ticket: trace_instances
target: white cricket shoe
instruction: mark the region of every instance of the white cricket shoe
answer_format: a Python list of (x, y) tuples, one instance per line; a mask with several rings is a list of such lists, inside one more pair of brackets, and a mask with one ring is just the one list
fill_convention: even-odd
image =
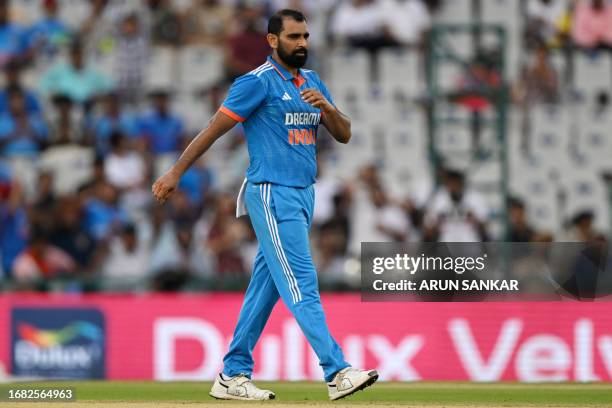
[(271, 400), (275, 399), (275, 395), (272, 391), (259, 389), (246, 375), (240, 374), (229, 379), (225, 379), (219, 374), (216, 378), (209, 395), (217, 399), (230, 400)]
[(348, 367), (341, 370), (337, 373), (332, 381), (327, 383), (329, 396), (330, 400), (337, 400), (346, 397), (375, 383), (379, 376), (376, 370), (364, 370)]

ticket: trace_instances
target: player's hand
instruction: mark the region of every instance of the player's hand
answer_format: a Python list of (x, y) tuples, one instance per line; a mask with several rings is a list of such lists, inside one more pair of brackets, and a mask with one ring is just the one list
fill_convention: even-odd
[(334, 108), (332, 104), (316, 89), (309, 88), (300, 92), (302, 100), (323, 111), (328, 111)]
[(165, 202), (176, 189), (178, 185), (180, 177), (171, 170), (162, 175), (153, 185), (152, 190), (153, 194), (157, 201), (162, 204)]

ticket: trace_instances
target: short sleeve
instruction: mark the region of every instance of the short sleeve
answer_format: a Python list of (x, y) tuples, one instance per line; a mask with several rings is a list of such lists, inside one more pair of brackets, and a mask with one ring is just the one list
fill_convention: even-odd
[(319, 78), (318, 79), (320, 91), (325, 98), (334, 106), (336, 106), (330, 93), (323, 81)]
[(240, 122), (244, 122), (265, 100), (266, 94), (263, 90), (263, 85), (260, 79), (254, 75), (246, 75), (237, 79), (230, 88), (227, 96), (220, 109), (220, 111), (231, 117), (231, 118)]

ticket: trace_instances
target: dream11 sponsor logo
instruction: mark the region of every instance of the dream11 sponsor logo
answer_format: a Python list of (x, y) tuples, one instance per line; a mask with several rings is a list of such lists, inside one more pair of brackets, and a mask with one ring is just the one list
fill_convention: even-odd
[(14, 308), (12, 312), (12, 345), (11, 349), (12, 371), (15, 376), (26, 376), (56, 378), (69, 378), (80, 379), (105, 377), (105, 328), (104, 317), (99, 310), (91, 308), (59, 308), (55, 309), (29, 308)]
[[(455, 380), (492, 381), (511, 379), (528, 382), (555, 381), (595, 381), (604, 379), (605, 375), (599, 376), (595, 373), (595, 359), (600, 358), (608, 378), (612, 378), (612, 336), (594, 336), (594, 325), (590, 319), (581, 319), (567, 323), (573, 325), (573, 338), (547, 333), (537, 333), (525, 336), (523, 330), (524, 322), (520, 319), (508, 319), (504, 321), (492, 345), (483, 344), (478, 337), (479, 330), (490, 332), (490, 328), (478, 323), (471, 325), (464, 317), (447, 320), (445, 331), (461, 366), (454, 366), (448, 361), (435, 361), (440, 358), (434, 347), (427, 347), (427, 338), (419, 334), (409, 334), (392, 343), (383, 333), (360, 335), (345, 335), (341, 340), (346, 359), (356, 366), (364, 366), (366, 354), (372, 355), (376, 361), (375, 367), (383, 379), (409, 381), (438, 379), (435, 374), (423, 375), (413, 360), (422, 354), (429, 361), (447, 370)], [(211, 380), (218, 373), (230, 339), (224, 337), (219, 329), (207, 321), (195, 318), (163, 318), (156, 321), (154, 327), (154, 378), (158, 380)], [(256, 357), (258, 364), (254, 377), (261, 380), (319, 380), (322, 375), (317, 358), (305, 341), (298, 325), (289, 318), (283, 323), (281, 335), (269, 334), (263, 335), (260, 341), (261, 355)], [(197, 341), (204, 350), (203, 358), (188, 370), (178, 369), (181, 359), (177, 344), (179, 340)]]

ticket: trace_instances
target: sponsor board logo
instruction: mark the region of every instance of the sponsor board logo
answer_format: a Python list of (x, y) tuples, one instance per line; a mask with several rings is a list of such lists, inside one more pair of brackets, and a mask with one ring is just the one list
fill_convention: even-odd
[(79, 308), (75, 309), (63, 308), (52, 309), (32, 308), (14, 308), (11, 314), (11, 353), (12, 371), (14, 375), (23, 376), (58, 378), (105, 378), (105, 324), (103, 315), (99, 310), (91, 308)]
[[(394, 340), (383, 334), (372, 333), (364, 335), (352, 334), (340, 339), (346, 360), (357, 366), (367, 366), (366, 358), (385, 380), (413, 381), (427, 379), (431, 376), (423, 363), (431, 364), (435, 344), (449, 345), (453, 361), (458, 361), (459, 366), (446, 362), (445, 368), (452, 371), (455, 377), (487, 382), (513, 378), (523, 382), (596, 381), (612, 378), (612, 336), (595, 334), (594, 321), (585, 318), (566, 322), (573, 335), (565, 336), (544, 332), (525, 331), (527, 321), (519, 318), (506, 318), (493, 336), (483, 343), (485, 331), (490, 335), (490, 327), (484, 327), (476, 321), (458, 317), (449, 319), (438, 340), (419, 333), (408, 333)], [(213, 323), (197, 318), (158, 318), (154, 324), (154, 379), (159, 380), (212, 380), (219, 371), (230, 340)], [(280, 335), (264, 334), (260, 341), (260, 351), (256, 358), (254, 377), (260, 380), (320, 380), (322, 374), (317, 357), (307, 344), (296, 321), (289, 319), (283, 323)], [(194, 358), (194, 353), (185, 353), (180, 347), (186, 340), (200, 344), (200, 358)], [(186, 356), (190, 356), (188, 369), (184, 369)], [(596, 369), (603, 366), (608, 373)]]

